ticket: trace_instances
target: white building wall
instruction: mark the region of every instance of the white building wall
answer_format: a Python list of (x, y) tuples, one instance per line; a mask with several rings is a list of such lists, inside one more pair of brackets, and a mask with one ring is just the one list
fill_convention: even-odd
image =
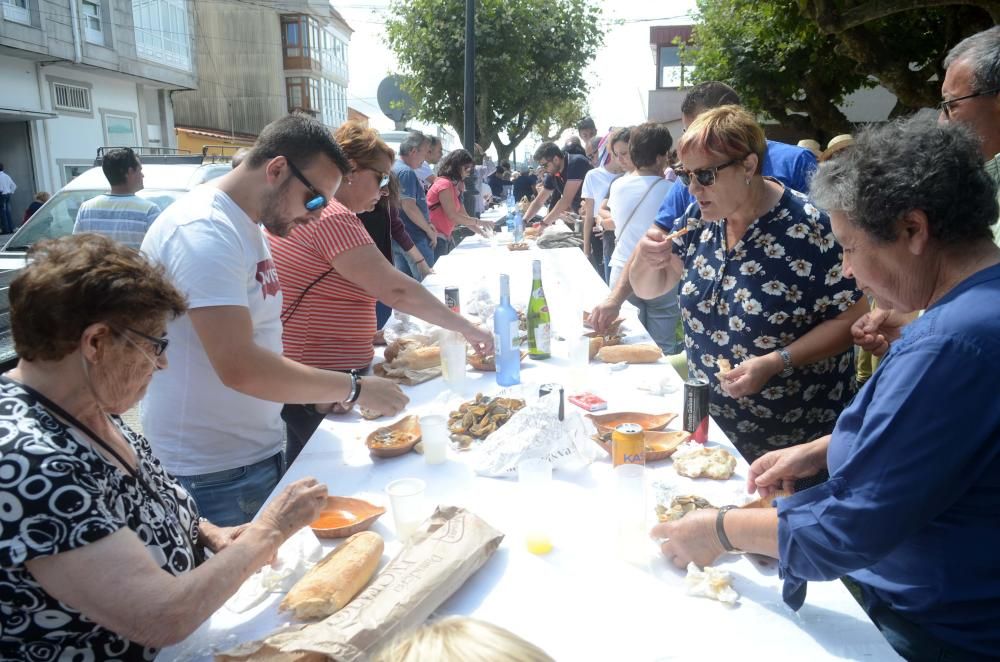
[(36, 111), (41, 110), (37, 81), (34, 62), (28, 60), (0, 54), (0, 81), (2, 81), (3, 95), (3, 106)]

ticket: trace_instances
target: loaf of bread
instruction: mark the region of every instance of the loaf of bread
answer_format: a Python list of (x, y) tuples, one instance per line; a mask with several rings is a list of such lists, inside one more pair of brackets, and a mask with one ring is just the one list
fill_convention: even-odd
[(429, 346), (413, 349), (409, 349), (400, 353), (393, 362), (394, 366), (407, 369), (420, 370), (427, 368), (439, 366), (441, 364), (440, 347), (436, 346)]
[(589, 360), (593, 360), (597, 355), (600, 350), (604, 347), (604, 339), (599, 336), (589, 338)]
[(375, 573), (384, 548), (384, 541), (378, 534), (370, 531), (363, 531), (352, 536), (324, 558), (298, 581), (280, 604), (279, 611), (291, 610), (298, 619), (318, 619), (327, 617), (347, 605), (364, 587)]
[(631, 364), (640, 363), (653, 363), (663, 356), (662, 352), (658, 346), (649, 344), (642, 344), (640, 345), (624, 345), (604, 346), (597, 353), (597, 358), (606, 363), (613, 363), (626, 362)]

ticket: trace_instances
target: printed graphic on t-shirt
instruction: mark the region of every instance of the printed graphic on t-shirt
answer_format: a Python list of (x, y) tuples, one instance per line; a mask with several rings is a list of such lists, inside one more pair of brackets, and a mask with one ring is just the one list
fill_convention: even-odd
[(258, 262), (255, 277), (256, 281), (262, 285), (263, 294), (263, 298), (266, 299), (268, 295), (276, 296), (280, 291), (277, 270), (274, 263), (271, 259), (266, 259)]

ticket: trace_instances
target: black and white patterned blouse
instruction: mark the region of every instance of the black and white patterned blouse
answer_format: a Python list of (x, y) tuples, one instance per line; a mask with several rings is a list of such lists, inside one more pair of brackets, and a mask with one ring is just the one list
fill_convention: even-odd
[[(107, 461), (80, 440), (87, 437), (69, 429), (17, 383), (0, 376), (0, 659), (43, 661), (62, 659), (85, 660), (152, 660), (158, 651), (124, 639), (87, 619), (84, 615), (49, 596), (26, 569), (25, 561), (77, 549), (126, 527), (134, 531), (161, 568), (175, 576), (193, 569), (202, 557), (197, 542), (198, 514), (194, 499), (165, 471), (152, 453), (147, 441), (116, 417), (115, 422), (139, 459), (139, 470), (149, 488)], [(157, 490), (159, 501), (147, 490)]]
[(733, 366), (752, 357), (764, 355), (790, 344), (817, 326), (849, 309), (862, 295), (852, 279), (842, 274), (842, 251), (835, 241), (828, 216), (814, 207), (803, 194), (786, 188), (778, 204), (753, 222), (735, 247), (727, 247), (726, 221), (705, 222), (696, 203), (674, 222), (674, 231), (690, 225), (691, 232), (674, 240), (673, 251), (684, 260), (680, 296), (689, 374), (707, 380), (711, 386), (709, 413), (750, 463), (765, 452), (808, 441), (831, 432), (838, 416), (854, 394), (853, 349), (795, 369), (790, 377), (773, 376), (759, 394), (734, 399), (723, 393), (717, 375), (717, 360), (725, 357)]

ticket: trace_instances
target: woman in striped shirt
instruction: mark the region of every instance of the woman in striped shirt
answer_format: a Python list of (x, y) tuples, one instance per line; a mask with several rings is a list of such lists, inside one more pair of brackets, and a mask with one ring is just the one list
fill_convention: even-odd
[[(373, 130), (355, 122), (347, 122), (334, 135), (353, 166), (319, 220), (299, 226), (286, 237), (269, 236), (284, 299), (282, 315), (284, 356), (321, 369), (367, 372), (374, 356), (373, 339), (376, 332), (375, 301), (380, 300), (389, 306), (465, 336), (475, 350), (492, 353), (492, 334), (452, 311), (416, 281), (398, 271), (384, 259), (356, 213), (373, 210), (387, 186), (395, 152)], [(288, 425), (288, 462), (295, 456), (333, 405), (287, 405), (282, 415)]]

